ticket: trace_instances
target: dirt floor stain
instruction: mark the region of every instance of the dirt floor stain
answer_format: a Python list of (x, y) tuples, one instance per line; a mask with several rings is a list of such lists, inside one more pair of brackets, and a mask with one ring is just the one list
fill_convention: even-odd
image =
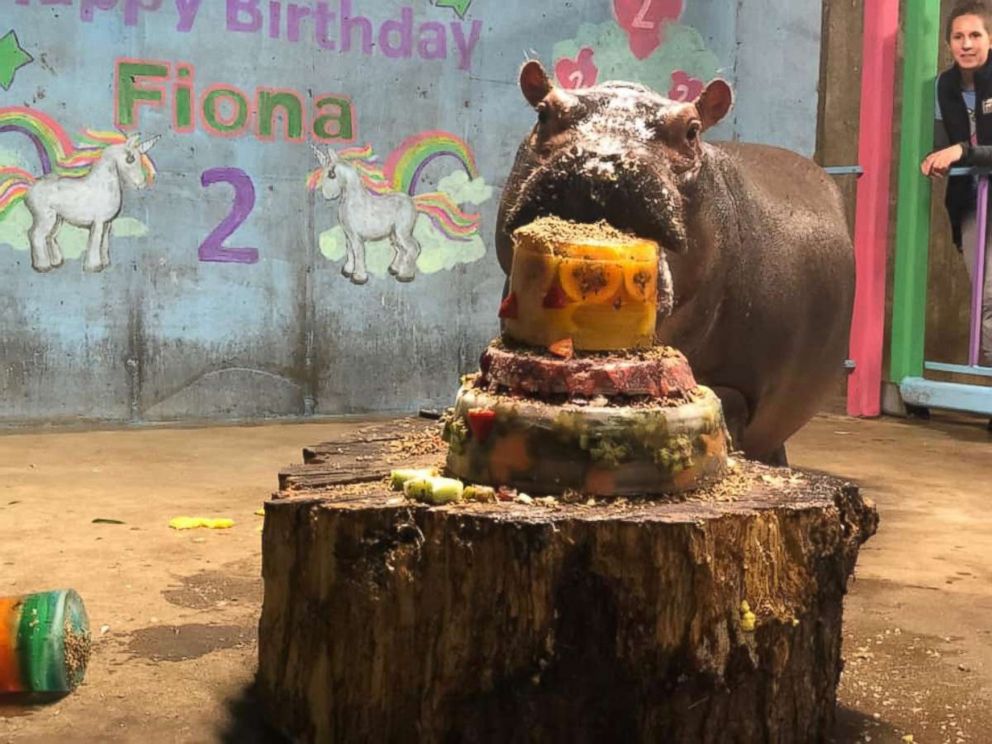
[(205, 571), (182, 578), (180, 587), (167, 589), (162, 592), (163, 597), (171, 604), (190, 609), (206, 609), (214, 607), (221, 603), (244, 603), (248, 605), (256, 605), (261, 603), (263, 590), (261, 578), (256, 576), (237, 576), (228, 571)]
[(127, 648), (135, 656), (146, 658), (155, 661), (182, 661), (197, 658), (218, 650), (245, 647), (254, 641), (254, 628), (248, 626), (193, 624), (165, 625), (148, 627), (133, 632)]

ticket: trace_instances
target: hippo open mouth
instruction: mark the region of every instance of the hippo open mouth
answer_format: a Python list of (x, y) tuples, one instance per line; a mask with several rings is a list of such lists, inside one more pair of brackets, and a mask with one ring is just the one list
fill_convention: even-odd
[(687, 246), (686, 234), (682, 219), (682, 199), (678, 189), (637, 173), (625, 173), (624, 168), (609, 161), (591, 164), (587, 161), (580, 170), (573, 164), (558, 164), (537, 169), (530, 174), (516, 195), (510, 196), (505, 225), (508, 233), (541, 217), (554, 216), (577, 222), (591, 223), (603, 220), (621, 231), (657, 242), (663, 249), (679, 254), (685, 253)]

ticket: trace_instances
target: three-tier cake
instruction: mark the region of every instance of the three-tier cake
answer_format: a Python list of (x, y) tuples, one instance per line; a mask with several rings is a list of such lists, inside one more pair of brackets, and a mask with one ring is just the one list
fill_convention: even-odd
[(708, 388), (698, 385), (684, 356), (675, 349), (655, 344), (656, 318), (671, 310), (671, 284), (663, 254), (655, 242), (632, 237), (605, 224), (585, 225), (553, 218), (543, 218), (514, 232), (514, 252), (509, 291), (499, 310), (504, 332), (482, 354), (479, 373), (466, 377), (445, 423), (448, 472), (468, 482), (514, 488), (537, 494), (556, 494), (568, 491), (605, 496), (673, 493), (697, 487), (722, 475), (727, 465), (728, 438), (718, 397)]

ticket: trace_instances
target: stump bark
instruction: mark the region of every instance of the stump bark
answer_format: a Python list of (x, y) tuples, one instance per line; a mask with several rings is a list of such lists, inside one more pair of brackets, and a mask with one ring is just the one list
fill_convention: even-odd
[[(841, 663), (842, 598), (861, 544), (876, 531), (877, 513), (854, 486), (827, 477), (738, 461), (733, 474), (719, 486), (675, 499), (517, 502), (433, 507), (407, 502), (380, 478), (392, 467), (442, 461), (438, 442), (409, 423), (399, 437), (390, 424), (362, 434), (363, 442), (329, 442), (306, 450), (319, 473), (284, 472), (279, 495), (267, 504), (263, 543), (264, 604), (260, 626), (259, 694), (270, 722), (298, 741), (575, 742), (632, 741), (696, 744), (712, 742), (821, 742), (830, 739)], [(752, 631), (741, 609), (745, 600), (757, 618)]]

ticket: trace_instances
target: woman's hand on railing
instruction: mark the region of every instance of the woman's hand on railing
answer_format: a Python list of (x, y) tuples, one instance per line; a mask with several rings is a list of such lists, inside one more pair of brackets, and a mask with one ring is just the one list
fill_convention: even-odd
[(925, 176), (932, 177), (942, 177), (946, 176), (952, 165), (963, 157), (964, 153), (963, 147), (959, 144), (955, 144), (948, 147), (934, 152), (925, 157), (921, 164), (921, 171)]

